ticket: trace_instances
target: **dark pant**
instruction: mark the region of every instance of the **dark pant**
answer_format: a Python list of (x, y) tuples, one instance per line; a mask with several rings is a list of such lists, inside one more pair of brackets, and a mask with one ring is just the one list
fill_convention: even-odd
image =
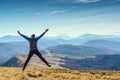
[(34, 51), (30, 51), (26, 61), (25, 62), (25, 63), (23, 67), (23, 72), (26, 67), (29, 61), (33, 55), (34, 54), (36, 54), (45, 64), (49, 66), (49, 63), (42, 57), (41, 53), (37, 50), (32, 50)]

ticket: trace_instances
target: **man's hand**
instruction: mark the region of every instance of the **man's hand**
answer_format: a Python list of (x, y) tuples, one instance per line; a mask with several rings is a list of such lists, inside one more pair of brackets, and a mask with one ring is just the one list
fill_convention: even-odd
[(50, 29), (46, 29), (45, 32), (46, 32)]
[(21, 35), (20, 31), (17, 31), (19, 35), (20, 33)]

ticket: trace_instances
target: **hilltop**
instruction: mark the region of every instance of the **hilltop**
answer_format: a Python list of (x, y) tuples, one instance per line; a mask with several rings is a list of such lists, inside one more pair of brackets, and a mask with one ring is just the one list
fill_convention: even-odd
[(4, 67), (0, 67), (0, 80), (9, 80), (7, 79), (12, 80), (119, 80), (120, 78), (120, 71), (90, 71), (84, 70), (86, 71), (82, 70), (71, 70), (61, 69), (43, 68), (42, 69), (36, 68), (27, 68), (24, 72), (20, 69), (22, 68), (12, 68)]
[[(73, 55), (69, 56), (71, 55), (55, 54), (50, 53), (42, 55), (48, 60), (48, 61), (52, 66), (52, 68), (62, 68), (74, 70), (82, 70), (80, 69), (85, 70), (120, 70), (120, 55), (103, 55), (87, 56), (77, 56)], [(9, 67), (23, 67), (23, 65), (27, 57), (27, 55), (16, 55), (18, 56), (14, 56), (4, 63), (0, 65), (0, 66)], [(35, 55), (34, 54), (30, 61), (27, 67), (45, 68), (49, 68)]]

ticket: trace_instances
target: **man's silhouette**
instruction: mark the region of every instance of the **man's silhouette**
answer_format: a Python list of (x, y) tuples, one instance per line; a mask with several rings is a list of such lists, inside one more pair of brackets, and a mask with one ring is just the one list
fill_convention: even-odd
[(25, 39), (29, 41), (30, 47), (29, 56), (28, 54), (27, 60), (26, 60), (22, 70), (23, 70), (23, 72), (26, 67), (29, 61), (33, 55), (34, 54), (35, 54), (49, 67), (51, 67), (51, 65), (49, 65), (49, 63), (43, 58), (41, 54), (38, 50), (37, 45), (38, 40), (50, 29), (46, 29), (40, 36), (36, 37), (35, 38), (35, 34), (32, 34), (30, 39), (29, 37), (28, 37), (20, 33), (20, 31), (17, 31), (19, 35), (20, 35), (25, 38)]

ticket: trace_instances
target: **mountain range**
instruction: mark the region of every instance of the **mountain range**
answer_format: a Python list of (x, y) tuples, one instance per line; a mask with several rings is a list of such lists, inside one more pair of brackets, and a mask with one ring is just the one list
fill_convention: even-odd
[(61, 66), (65, 68), (71, 69), (84, 70), (120, 70), (120, 61), (119, 63), (120, 59), (120, 55), (98, 55), (94, 56), (94, 58), (88, 58), (80, 59), (76, 59), (64, 58), (64, 64), (60, 65)]
[[(65, 34), (60, 34), (60, 35), (53, 37), (44, 37), (41, 39), (54, 40), (66, 40), (64, 41), (68, 40), (67, 41), (71, 40), (69, 41), (74, 40), (72, 41), (76, 40), (74, 41), (79, 40), (83, 40), (84, 41), (85, 40), (86, 42), (86, 40), (90, 41), (88, 40), (101, 39), (105, 39), (110, 38), (111, 39), (120, 38), (120, 36), (118, 35), (103, 35), (89, 34), (85, 34), (75, 37), (71, 37)], [(0, 37), (0, 41), (1, 43), (6, 42), (18, 42), (25, 41), (25, 39), (20, 36), (17, 36), (8, 35)], [(82, 41), (80, 41), (78, 41), (80, 42)], [(28, 35), (28, 37), (29, 37), (29, 36)]]
[[(63, 68), (75, 70), (120, 70), (120, 55), (103, 55), (87, 56), (82, 56), (81, 58), (77, 59), (70, 57), (63, 56), (52, 54), (45, 54), (44, 56), (52, 66), (52, 68)], [(25, 61), (27, 56), (26, 55), (22, 56), (24, 55), (19, 55), (15, 56), (11, 58), (7, 61), (5, 63), (1, 64), (1, 66), (14, 67), (23, 67)], [(29, 63), (27, 67), (32, 67), (47, 68), (47, 66), (41, 61), (40, 61), (38, 57), (34, 56), (33, 56)]]
[(88, 46), (82, 45), (78, 46), (66, 44), (62, 44), (64, 45), (53, 46), (55, 47), (46, 48), (46, 50), (48, 50), (52, 53), (64, 54), (75, 55), (79, 55), (77, 56), (82, 55), (96, 55), (109, 54), (120, 54), (119, 51), (115, 51), (114, 49), (106, 48), (101, 48), (92, 46)]
[[(82, 36), (70, 39), (70, 37), (68, 40), (68, 36), (65, 40), (65, 36), (62, 38), (46, 38), (40, 39), (40, 41), (38, 43), (38, 47), (40, 51), (46, 58), (47, 55), (47, 58), (53, 66), (65, 68), (66, 68), (68, 67), (65, 67), (70, 65), (72, 66), (67, 68), (70, 69), (107, 69), (106, 67), (100, 68), (103, 64), (99, 64), (99, 58), (102, 59), (103, 62), (102, 63), (108, 59), (114, 59), (113, 62), (116, 67), (117, 64), (117, 68), (107, 68), (110, 69), (119, 69), (119, 62), (117, 62), (118, 58), (115, 59), (116, 55), (118, 55), (119, 57), (120, 51), (120, 38), (119, 36), (105, 35), (101, 35), (85, 34), (87, 35), (82, 35)], [(22, 67), (29, 51), (29, 43), (21, 39), (21, 41), (14, 41), (16, 39), (15, 37), (13, 42), (11, 38), (6, 36), (3, 40), (4, 41), (0, 43), (0, 63), (3, 67), (4, 66)], [(33, 57), (33, 59), (30, 65), (32, 66), (45, 67), (47, 67), (44, 65), (35, 57)], [(9, 39), (8, 42), (4, 42), (5, 39)], [(93, 62), (98, 64), (89, 64), (94, 61)], [(90, 67), (91, 66), (90, 68), (87, 67), (87, 63)], [(95, 65), (99, 65), (98, 67), (94, 67)], [(81, 62), (85, 62), (86, 63), (85, 65)], [(90, 62), (89, 61), (89, 57), (90, 59), (91, 62)], [(75, 65), (76, 65), (75, 67), (71, 67)], [(0, 40), (2, 41), (1, 37)], [(88, 60), (87, 62), (84, 61)], [(110, 63), (109, 60), (108, 63)], [(39, 62), (41, 63), (39, 64), (38, 64)], [(72, 65), (73, 63), (74, 65)], [(106, 57), (103, 57), (104, 56)], [(112, 56), (114, 57), (111, 57)], [(69, 63), (71, 64), (68, 64)], [(82, 65), (84, 66), (81, 66)]]
[[(119, 52), (115, 51), (111, 51), (106, 49), (97, 48), (88, 46), (82, 46), (84, 45), (78, 46), (71, 45), (65, 44), (64, 45), (60, 45), (44, 49), (40, 51), (44, 54), (43, 55), (48, 62), (53, 66), (51, 67), (59, 68), (76, 69), (83, 69), (88, 70), (88, 69), (92, 70), (90, 69), (103, 70), (120, 70), (120, 63), (119, 61), (120, 57), (119, 59), (120, 55)], [(23, 65), (27, 57), (27, 55), (16, 55), (18, 56), (14, 56), (8, 60), (1, 64), (1, 66), (14, 67), (23, 67)], [(46, 68), (47, 66), (41, 61), (40, 60), (37, 56), (33, 56), (29, 63), (28, 67), (40, 67), (38, 68), (44, 67)]]
[(102, 48), (116, 51), (120, 51), (120, 45), (119, 47), (120, 43), (120, 42), (114, 41), (109, 40), (111, 41), (108, 40), (98, 39), (94, 40), (92, 40), (87, 42), (86, 44), (85, 42), (85, 45), (90, 47), (91, 45), (91, 47)]

